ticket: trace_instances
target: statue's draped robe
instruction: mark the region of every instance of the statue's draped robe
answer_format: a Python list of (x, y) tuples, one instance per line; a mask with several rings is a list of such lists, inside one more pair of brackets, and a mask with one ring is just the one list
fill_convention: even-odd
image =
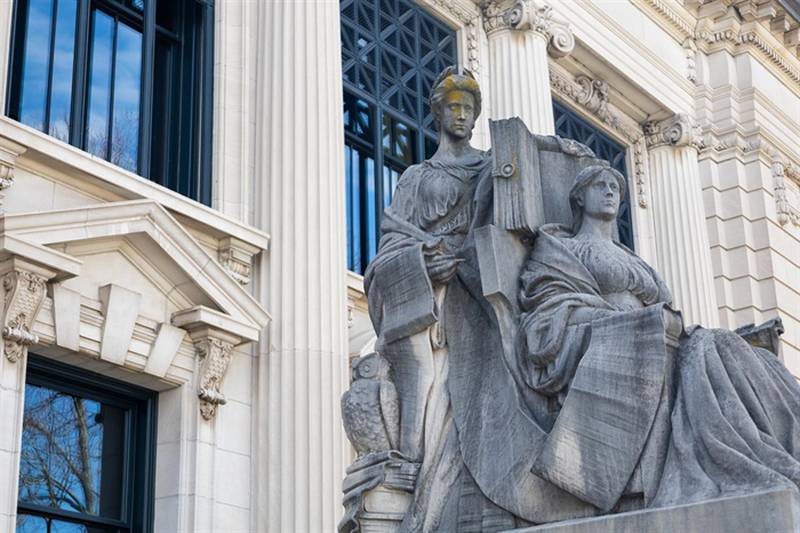
[[(537, 240), (523, 274), (519, 351), (511, 356), (504, 353), (493, 309), (482, 295), (474, 242), (474, 230), (492, 222), (492, 181), (487, 154), (461, 165), (429, 161), (406, 170), (383, 220), (379, 252), (364, 276), (371, 318), (379, 336), (376, 348), (389, 360), (401, 403), (400, 454), (422, 464), (413, 502), (402, 528), (407, 531), (458, 530), (498, 531), (526, 522), (541, 523), (608, 512), (632, 493), (646, 506), (684, 503), (760, 489), (796, 487), (800, 479), (800, 392), (792, 377), (772, 353), (755, 349), (730, 331), (695, 329), (682, 340), (676, 360), (668, 356), (664, 341), (663, 309), (670, 296), (655, 272), (644, 266), (659, 288), (658, 303), (636, 311), (618, 311), (603, 298), (596, 279), (559, 238), (544, 232)], [(455, 254), (463, 260), (446, 288), (432, 286), (426, 270), (424, 254), (436, 250)], [(574, 310), (583, 306), (600, 311), (591, 325), (569, 323)], [(421, 191), (424, 182), (457, 179), (461, 195), (449, 186)]]
[[(676, 360), (667, 364), (664, 384), (669, 388), (660, 397), (661, 414), (653, 422), (639, 453), (637, 471), (629, 471), (630, 463), (619, 473), (640, 474), (638, 484), (627, 478), (605, 487), (606, 494), (588, 491), (594, 503), (606, 511), (620, 495), (620, 481), (642, 493), (644, 506), (651, 507), (687, 503), (762, 490), (799, 487), (800, 473), (800, 386), (774, 354), (751, 346), (732, 331), (694, 327), (681, 340)], [(597, 340), (602, 337), (604, 344), (613, 345), (614, 336), (607, 333), (618, 324), (617, 334), (631, 338), (643, 335), (636, 322), (659, 304), (638, 311), (618, 312), (604, 299), (596, 278), (570, 249), (558, 228), (543, 228), (522, 274), (522, 307), (528, 311), (522, 315), (518, 354), (527, 384), (563, 404), (555, 426), (559, 426), (572, 399), (585, 394), (587, 361)], [(630, 383), (615, 374), (613, 393), (620, 404), (618, 414), (623, 420), (611, 423), (620, 427), (636, 419), (626, 401), (639, 400), (638, 410), (655, 398), (649, 394), (631, 396)], [(580, 306), (596, 309), (598, 318), (589, 325), (570, 325), (570, 314)], [(646, 267), (659, 289), (658, 301), (669, 302), (669, 294), (656, 272), (630, 252), (629, 261)], [(549, 469), (545, 450), (534, 467), (548, 479), (564, 480)], [(629, 453), (636, 453), (642, 433), (632, 432), (628, 441), (617, 441)], [(594, 450), (598, 445), (587, 434), (585, 441), (572, 445)], [(646, 362), (653, 352), (619, 354)]]

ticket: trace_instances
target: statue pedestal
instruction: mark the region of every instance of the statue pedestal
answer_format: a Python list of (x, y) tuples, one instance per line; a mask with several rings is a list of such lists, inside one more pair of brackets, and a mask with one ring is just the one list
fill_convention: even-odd
[(363, 533), (392, 533), (397, 531), (407, 511), (412, 499), (412, 494), (402, 491), (379, 486), (366, 493), (364, 497), (364, 507), (363, 512), (359, 514), (359, 524)]
[(719, 533), (800, 533), (800, 496), (796, 491), (780, 490), (744, 496), (716, 499), (700, 503), (622, 513), (595, 518), (574, 520), (527, 528), (512, 530), (516, 533), (659, 533), (686, 532)]

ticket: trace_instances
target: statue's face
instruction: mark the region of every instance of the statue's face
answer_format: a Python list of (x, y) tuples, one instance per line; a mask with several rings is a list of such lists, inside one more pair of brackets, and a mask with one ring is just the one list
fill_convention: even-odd
[(620, 190), (618, 181), (613, 175), (607, 172), (603, 172), (589, 183), (583, 190), (582, 198), (579, 198), (579, 204), (582, 205), (585, 217), (607, 220), (613, 220), (617, 215), (620, 202)]
[(475, 102), (474, 97), (470, 92), (458, 90), (447, 92), (441, 104), (439, 120), (441, 130), (445, 133), (457, 139), (468, 139), (475, 124)]

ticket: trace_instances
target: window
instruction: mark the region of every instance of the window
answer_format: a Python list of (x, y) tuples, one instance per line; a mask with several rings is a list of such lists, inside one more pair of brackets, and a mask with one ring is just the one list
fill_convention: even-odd
[[(560, 104), (554, 101), (553, 106), (556, 135), (575, 140), (591, 148), (598, 157), (609, 161), (611, 166), (627, 177), (625, 156), (626, 152), (624, 147), (611, 139), (579, 116)], [(633, 231), (630, 208), (630, 190), (628, 190), (620, 206), (617, 220), (619, 229), (620, 241), (632, 250), (634, 249)]]
[(24, 123), (192, 198), (210, 205), (211, 92), (213, 29), (213, 0), (17, 0), (7, 110), (9, 116)]
[(26, 381), (18, 499), (17, 533), (135, 533), (152, 531), (152, 509), (155, 454), (155, 393), (47, 360), (30, 356)]
[(447, 66), (457, 63), (455, 32), (419, 7), (413, 0), (340, 0), (344, 97), (346, 202), (348, 237), (348, 268), (361, 274), (377, 250), (380, 220), (384, 208), (389, 205), (399, 177), (408, 166), (432, 155), (437, 146), (437, 137), (427, 103), (429, 89), (438, 74)]

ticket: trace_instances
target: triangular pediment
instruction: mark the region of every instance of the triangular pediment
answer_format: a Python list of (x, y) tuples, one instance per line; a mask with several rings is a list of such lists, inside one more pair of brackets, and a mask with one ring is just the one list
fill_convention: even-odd
[(213, 310), (245, 326), (248, 331), (257, 332), (267, 325), (270, 317), (260, 304), (195, 239), (172, 215), (152, 199), (100, 204), (42, 212), (5, 215), (0, 222), (0, 234), (9, 235), (34, 245), (44, 246), (80, 260), (85, 271), (85, 279), (80, 276), (66, 283), (86, 289), (93, 283), (101, 285), (105, 275), (111, 284), (120, 279), (130, 279), (131, 288), (144, 288), (155, 294), (160, 291), (172, 309), (200, 306)]

